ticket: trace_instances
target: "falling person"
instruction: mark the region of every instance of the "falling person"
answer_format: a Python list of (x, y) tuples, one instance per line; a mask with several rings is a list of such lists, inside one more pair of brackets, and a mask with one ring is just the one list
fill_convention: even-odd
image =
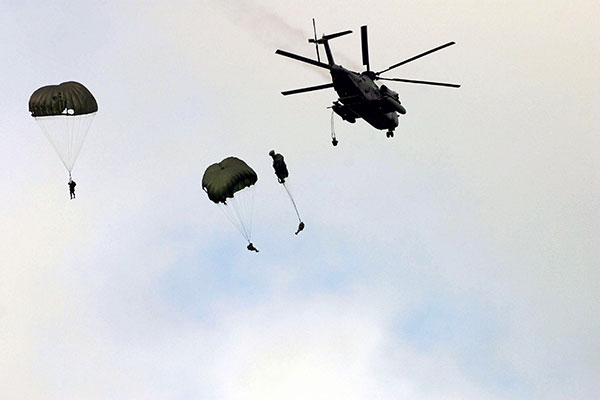
[(296, 235), (304, 229), (305, 225), (302, 221), (295, 202), (291, 193), (286, 184), (285, 179), (288, 178), (289, 174), (283, 155), (276, 153), (273, 149), (268, 153), (273, 159), (273, 167), (279, 183), (284, 187), (294, 207), (299, 223), (297, 230), (295, 233)]
[(289, 174), (287, 168), (286, 164), (282, 155), (271, 150), (269, 154), (273, 159), (273, 167), (278, 178), (279, 183), (284, 183)]

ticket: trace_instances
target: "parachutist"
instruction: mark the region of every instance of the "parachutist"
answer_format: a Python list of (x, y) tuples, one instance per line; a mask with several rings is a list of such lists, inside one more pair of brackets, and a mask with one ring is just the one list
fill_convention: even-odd
[(386, 135), (388, 138), (392, 138), (394, 136), (394, 132), (391, 130), (387, 132)]
[(70, 195), (70, 199), (74, 199), (75, 197), (75, 190), (76, 182), (71, 179), (70, 179), (68, 183)]
[(29, 110), (32, 116), (39, 124), (47, 138), (51, 143), (69, 173), (69, 180), (70, 198), (75, 199), (74, 184), (71, 178), (71, 173), (92, 120), (98, 110), (98, 104), (90, 91), (80, 83), (73, 81), (69, 81), (56, 85), (50, 85), (39, 88), (31, 96), (29, 100)]
[(255, 248), (253, 244), (251, 243), (249, 243), (249, 245), (247, 247), (248, 250), (251, 251), (259, 252), (259, 250)]
[(287, 178), (289, 174), (287, 167), (285, 163), (284, 158), (281, 154), (273, 152), (275, 150), (270, 150), (269, 154), (273, 159), (273, 167), (278, 178), (278, 182), (282, 184), (285, 183), (285, 178)]
[(335, 138), (333, 138), (332, 141), (333, 146), (337, 146), (338, 142), (339, 141)]
[[(202, 186), (208, 197), (213, 202), (221, 206), (223, 211), (227, 215), (234, 226), (236, 226), (247, 242), (250, 243), (248, 250), (255, 250), (251, 243), (251, 206), (249, 188), (257, 182), (258, 177), (255, 171), (251, 168), (242, 160), (236, 157), (230, 156), (218, 163), (214, 163), (207, 168), (202, 178)], [(238, 207), (247, 212), (241, 214)]]
[(282, 155), (277, 153), (273, 149), (268, 153), (273, 159), (273, 167), (279, 183), (284, 187), (293, 205), (300, 224), (296, 232), (296, 236), (304, 228), (304, 224), (301, 220), (301, 218), (294, 200), (292, 195), (285, 182), (285, 180), (289, 175), (288, 170), (286, 164)]

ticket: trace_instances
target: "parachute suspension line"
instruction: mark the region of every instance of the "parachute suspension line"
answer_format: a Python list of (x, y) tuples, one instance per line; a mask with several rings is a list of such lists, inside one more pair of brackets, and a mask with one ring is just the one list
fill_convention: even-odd
[(284, 181), (283, 185), (292, 203), (299, 221), (300, 222), (302, 222), (300, 215), (295, 202), (292, 195), (289, 190), (287, 186)]
[(34, 118), (57, 153), (66, 169), (70, 172), (73, 168), (93, 119), (95, 113), (73, 116), (59, 115), (61, 116), (47, 116)]
[(234, 200), (233, 206), (236, 214), (242, 223), (242, 225), (247, 233), (247, 239), (249, 243), (251, 242), (252, 226), (252, 215), (254, 203), (254, 186), (250, 186), (238, 192), (233, 196), (238, 198)]
[(239, 199), (235, 199), (231, 204), (237, 218), (241, 222), (240, 225), (244, 233), (244, 237), (250, 242), (251, 238), (251, 227), (245, 225), (248, 225), (247, 211), (244, 206), (243, 202), (237, 201)]
[(225, 204), (221, 203), (218, 203), (219, 207), (235, 227), (246, 240), (251, 244), (252, 222), (252, 216), (254, 197), (254, 188), (252, 186), (235, 193), (234, 198), (228, 198)]
[(219, 208), (223, 213), (230, 221), (232, 224), (245, 239), (249, 241), (247, 233), (240, 221), (236, 217), (234, 214), (233, 209), (230, 205), (229, 198), (227, 204), (218, 203)]
[(338, 142), (338, 141), (336, 138), (336, 136), (334, 126), (334, 112), (332, 108), (331, 119), (331, 132), (332, 142), (333, 146), (337, 146)]
[(70, 172), (69, 167), (63, 158), (59, 149), (62, 147), (59, 142), (58, 137), (55, 141), (50, 133), (56, 130), (53, 126), (51, 129), (50, 125), (56, 125), (56, 123), (52, 123), (49, 119), (49, 117), (37, 117), (39, 118), (34, 118), (44, 133), (44, 134), (59, 156), (62, 162), (66, 169)]

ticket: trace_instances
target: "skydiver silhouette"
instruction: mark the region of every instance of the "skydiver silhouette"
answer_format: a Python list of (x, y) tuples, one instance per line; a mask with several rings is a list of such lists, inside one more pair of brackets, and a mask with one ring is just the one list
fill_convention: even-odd
[(303, 222), (300, 222), (297, 230), (295, 233), (296, 235), (304, 229), (305, 225)]
[(269, 154), (273, 159), (273, 167), (278, 178), (279, 183), (283, 184), (288, 176), (289, 175), (286, 164), (282, 155), (271, 150)]
[(75, 197), (75, 190), (76, 182), (71, 179), (70, 179), (68, 183), (70, 195), (70, 199), (74, 199)]
[(259, 250), (255, 248), (253, 244), (252, 245), (251, 241), (247, 247), (248, 250), (251, 251), (259, 252)]

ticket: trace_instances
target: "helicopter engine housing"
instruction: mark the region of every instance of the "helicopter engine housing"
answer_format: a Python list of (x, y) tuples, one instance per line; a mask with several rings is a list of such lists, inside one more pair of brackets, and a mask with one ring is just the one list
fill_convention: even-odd
[(402, 106), (400, 102), (398, 93), (390, 89), (386, 86), (382, 84), (380, 90), (382, 97), (381, 101), (382, 103), (381, 107), (382, 111), (386, 111), (388, 112), (395, 111), (401, 114), (406, 114), (406, 109)]
[(384, 96), (382, 100), (382, 111), (395, 111), (400, 113), (401, 114), (406, 114), (406, 110), (397, 99), (395, 99), (392, 97), (388, 96)]

